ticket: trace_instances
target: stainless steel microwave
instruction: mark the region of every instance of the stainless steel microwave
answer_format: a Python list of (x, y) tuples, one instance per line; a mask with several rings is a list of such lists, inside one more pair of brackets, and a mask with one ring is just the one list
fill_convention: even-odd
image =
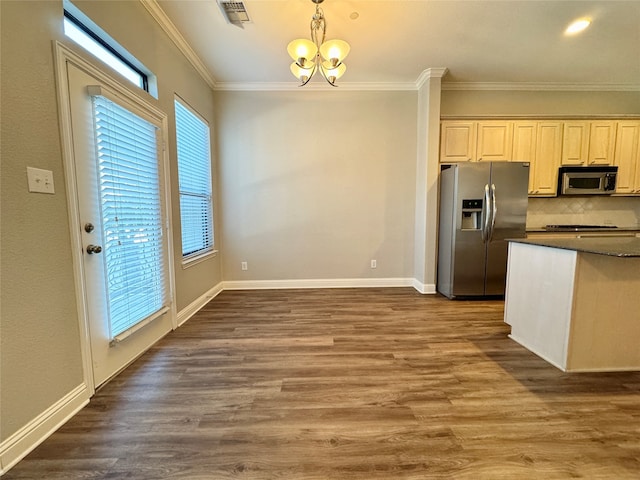
[(587, 195), (610, 194), (614, 193), (616, 188), (617, 166), (596, 166), (586, 167), (570, 166), (568, 167), (560, 167), (558, 181), (558, 195)]

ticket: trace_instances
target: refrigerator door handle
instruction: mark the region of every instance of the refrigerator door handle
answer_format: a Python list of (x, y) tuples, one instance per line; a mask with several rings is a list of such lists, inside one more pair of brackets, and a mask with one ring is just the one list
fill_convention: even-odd
[(492, 207), (491, 218), (491, 225), (487, 241), (490, 242), (492, 239), (494, 231), (497, 212), (496, 189), (495, 184), (491, 184), (491, 203)]
[(489, 228), (491, 215), (490, 204), (491, 200), (490, 195), (489, 185), (487, 183), (484, 190), (484, 199), (482, 211), (483, 218), (482, 219), (483, 223), (481, 232), (482, 238), (483, 243), (487, 243), (489, 238)]

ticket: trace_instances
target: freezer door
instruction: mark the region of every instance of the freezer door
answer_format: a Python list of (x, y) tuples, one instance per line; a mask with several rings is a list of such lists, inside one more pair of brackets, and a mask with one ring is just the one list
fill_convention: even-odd
[[(475, 296), (484, 294), (486, 246), (482, 239), (482, 229), (475, 229), (463, 228), (462, 222), (463, 216), (463, 201), (484, 199), (485, 186), (489, 183), (491, 167), (490, 163), (464, 163), (458, 165), (458, 182), (455, 200), (454, 212), (455, 230), (453, 277), (453, 286), (452, 290), (453, 296)], [(484, 214), (480, 224), (484, 224)]]
[(453, 267), (454, 263), (453, 250), (455, 235), (454, 210), (457, 173), (457, 165), (443, 167), (440, 174), (440, 197), (439, 220), (438, 254), (437, 275), (437, 291), (450, 298), (452, 297), (453, 273)]
[(491, 172), (492, 200), (496, 214), (492, 221), (493, 226), (490, 233), (490, 239), (487, 248), (485, 295), (503, 295), (505, 290), (508, 244), (504, 239), (526, 237), (526, 217), (528, 201), (528, 189), (529, 167), (528, 163), (516, 162), (492, 163)]

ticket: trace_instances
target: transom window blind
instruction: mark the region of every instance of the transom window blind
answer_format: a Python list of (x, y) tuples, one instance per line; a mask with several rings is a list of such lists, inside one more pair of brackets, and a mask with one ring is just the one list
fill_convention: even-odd
[(143, 322), (149, 321), (167, 311), (167, 288), (161, 200), (157, 129), (155, 125), (102, 96), (92, 96), (99, 179), (100, 200), (103, 228), (103, 248), (106, 278), (108, 314), (112, 341)]
[(192, 258), (213, 250), (213, 223), (211, 177), (211, 165), (209, 131), (208, 125), (176, 99), (175, 104), (180, 203), (182, 238), (182, 252), (183, 258)]

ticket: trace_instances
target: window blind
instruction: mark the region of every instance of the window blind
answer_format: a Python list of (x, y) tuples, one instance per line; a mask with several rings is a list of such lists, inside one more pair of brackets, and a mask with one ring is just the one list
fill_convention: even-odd
[(182, 250), (183, 258), (188, 258), (200, 255), (213, 249), (213, 219), (211, 177), (211, 167), (209, 126), (176, 99), (175, 105), (180, 204), (182, 239)]
[(99, 179), (100, 202), (103, 228), (103, 247), (106, 276), (107, 300), (111, 340), (166, 309), (167, 297), (167, 287), (161, 203), (160, 176), (156, 126), (102, 96), (92, 96)]

